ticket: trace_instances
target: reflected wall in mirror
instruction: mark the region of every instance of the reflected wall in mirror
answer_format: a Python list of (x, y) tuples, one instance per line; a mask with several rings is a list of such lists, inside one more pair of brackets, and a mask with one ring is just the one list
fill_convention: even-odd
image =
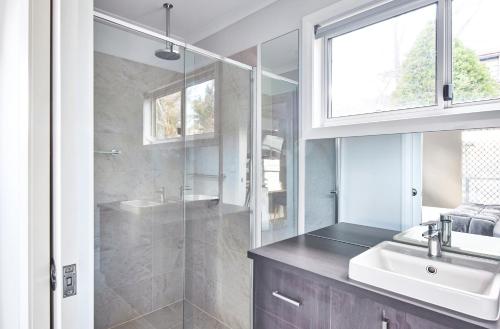
[(296, 207), (297, 162), (298, 116), (298, 79), (299, 65), (298, 58), (299, 34), (296, 30), (261, 44), (261, 60), (262, 64), (261, 85), (261, 114), (260, 118), (261, 134), (261, 171), (262, 183), (260, 192), (261, 218), (261, 239), (262, 245), (268, 244), (294, 236), (297, 232)]
[(448, 218), (452, 220), (451, 245), (443, 248), (460, 252), (500, 258), (500, 128), (385, 135), (306, 141), (305, 198), (305, 222), (306, 232), (337, 223), (344, 222), (373, 227), (403, 231), (394, 238), (400, 241), (424, 246), (428, 241), (421, 235), (428, 227), (422, 223)]

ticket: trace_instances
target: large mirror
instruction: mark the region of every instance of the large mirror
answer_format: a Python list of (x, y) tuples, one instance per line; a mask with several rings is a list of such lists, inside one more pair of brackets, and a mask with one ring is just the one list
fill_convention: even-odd
[(339, 223), (347, 223), (395, 231), (394, 240), (425, 246), (428, 240), (421, 235), (428, 229), (426, 222), (438, 222), (442, 219), (451, 220), (451, 241), (442, 249), (500, 259), (500, 128), (480, 129), (354, 137), (324, 140), (314, 140), (306, 142), (305, 219), (306, 232)]

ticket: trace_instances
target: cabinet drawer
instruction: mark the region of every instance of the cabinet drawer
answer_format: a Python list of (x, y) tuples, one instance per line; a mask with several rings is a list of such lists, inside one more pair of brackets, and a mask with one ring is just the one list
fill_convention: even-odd
[(452, 319), (445, 319), (441, 318), (441, 322), (446, 320), (447, 324), (438, 324), (434, 316), (430, 315), (430, 319), (426, 319), (386, 305), (378, 301), (359, 293), (355, 293), (341, 289), (332, 287), (331, 292), (331, 329), (379, 329), (383, 328), (394, 329), (471, 329), (477, 327)]
[(254, 311), (255, 312), (254, 323), (254, 328), (265, 329), (297, 329), (297, 327), (275, 316), (270, 314), (258, 307), (256, 307)]
[[(311, 279), (306, 275), (301, 273), (300, 270), (292, 270), (278, 264), (265, 262), (255, 262), (254, 273), (254, 302), (256, 307), (298, 328), (305, 329), (318, 329), (329, 328), (330, 317), (329, 294), (329, 287)], [(257, 327), (260, 329), (268, 329), (265, 327)]]
[(472, 325), (449, 319), (449, 322), (455, 322), (447, 325), (438, 324), (431, 319), (427, 319), (420, 317), (407, 313), (405, 319), (405, 325), (404, 329), (478, 329), (479, 327)]
[(410, 329), (405, 326), (405, 313), (374, 301), (364, 296), (345, 291), (341, 289), (331, 288), (331, 329), (379, 329), (383, 328), (394, 329)]

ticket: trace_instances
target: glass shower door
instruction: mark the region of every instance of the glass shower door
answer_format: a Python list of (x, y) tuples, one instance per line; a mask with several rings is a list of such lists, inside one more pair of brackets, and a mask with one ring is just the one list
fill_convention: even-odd
[(181, 129), (184, 81), (184, 52), (178, 61), (165, 61), (155, 57), (155, 50), (165, 47), (164, 42), (117, 26), (95, 21), (94, 27), (95, 36), (94, 66), (94, 194), (95, 206), (94, 229), (95, 233), (94, 260), (94, 329), (118, 328), (139, 328), (158, 329), (175, 328), (182, 323), (184, 256), (184, 224), (183, 203), (180, 193), (184, 177), (184, 140)]
[(169, 61), (155, 57), (155, 51), (164, 47), (164, 42), (120, 26), (99, 21), (95, 23), (94, 134), (95, 258), (94, 329), (127, 328), (156, 329), (213, 328), (250, 329), (251, 265), (245, 254), (251, 245), (251, 229), (250, 192), (252, 140), (251, 125), (252, 93), (252, 70), (181, 48), (181, 59)]
[(246, 256), (251, 241), (249, 195), (251, 151), (251, 71), (186, 50), (185, 72), (186, 76), (185, 124), (186, 171), (184, 193), (186, 234), (185, 243), (184, 328), (250, 328), (250, 302), (251, 298), (250, 263)]

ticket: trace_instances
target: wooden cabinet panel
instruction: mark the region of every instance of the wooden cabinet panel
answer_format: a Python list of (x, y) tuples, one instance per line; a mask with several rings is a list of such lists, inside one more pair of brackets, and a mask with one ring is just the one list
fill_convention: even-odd
[(255, 307), (254, 314), (254, 328), (265, 329), (297, 329), (297, 327), (275, 316), (268, 313), (259, 307)]
[[(256, 307), (260, 308), (277, 317), (302, 329), (328, 329), (330, 326), (329, 286), (317, 282), (306, 276), (300, 275), (295, 271), (277, 264), (264, 263), (256, 262), (254, 269), (254, 303)], [(300, 303), (300, 307), (293, 304), (277, 297), (273, 296), (273, 292)], [(259, 327), (259, 329), (267, 329), (268, 327)]]
[(453, 326), (447, 326), (436, 323), (430, 319), (426, 319), (407, 313), (406, 316), (406, 321), (404, 329), (467, 329), (478, 328), (478, 327), (464, 323), (460, 324), (460, 323), (453, 324)]
[(383, 321), (386, 321), (388, 329), (403, 329), (405, 321), (405, 313), (383, 305), (361, 295), (357, 295), (340, 289), (332, 288), (331, 291), (331, 329), (343, 329), (347, 328), (354, 329), (379, 329), (383, 328)]

